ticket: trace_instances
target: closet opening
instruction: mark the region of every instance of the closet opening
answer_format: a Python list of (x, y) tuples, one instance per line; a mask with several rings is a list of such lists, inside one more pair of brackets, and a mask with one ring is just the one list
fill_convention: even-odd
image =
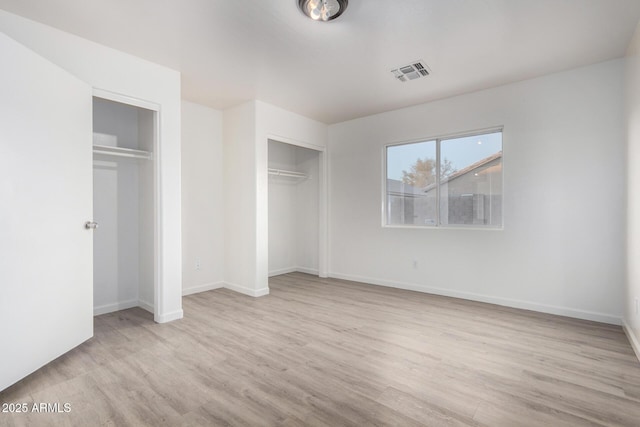
[(269, 277), (292, 272), (302, 272), (318, 276), (319, 268), (320, 156), (319, 151), (269, 139), (268, 144), (268, 255)]
[(93, 100), (93, 189), (94, 221), (98, 224), (93, 234), (94, 286), (94, 316), (134, 307), (140, 307), (155, 314), (157, 288), (156, 261), (156, 198), (157, 120), (158, 110), (95, 96)]

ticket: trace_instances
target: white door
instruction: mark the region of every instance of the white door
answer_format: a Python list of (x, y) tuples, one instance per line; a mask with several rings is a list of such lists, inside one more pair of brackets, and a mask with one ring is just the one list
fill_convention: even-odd
[(92, 231), (85, 229), (85, 222), (92, 219), (92, 151), (91, 147), (92, 105), (91, 88), (73, 76), (6, 36), (0, 32), (0, 159), (0, 390), (4, 389), (91, 337), (93, 333), (92, 300)]

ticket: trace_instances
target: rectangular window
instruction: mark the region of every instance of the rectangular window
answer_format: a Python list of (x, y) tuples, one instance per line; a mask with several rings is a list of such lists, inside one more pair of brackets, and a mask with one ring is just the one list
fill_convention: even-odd
[(446, 137), (418, 142), (386, 146), (386, 189), (385, 212), (387, 225), (424, 226), (443, 226), (502, 227), (502, 130), (494, 130), (486, 132), (452, 137)]

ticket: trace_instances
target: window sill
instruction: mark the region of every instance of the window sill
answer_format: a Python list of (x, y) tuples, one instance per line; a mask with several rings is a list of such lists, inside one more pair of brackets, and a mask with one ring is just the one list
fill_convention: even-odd
[(448, 225), (444, 226), (428, 225), (420, 226), (422, 225), (392, 225), (384, 224), (381, 228), (398, 229), (412, 229), (435, 230), (459, 230), (482, 231), (504, 231), (504, 226), (496, 227), (485, 227), (471, 226), (457, 225), (459, 226)]

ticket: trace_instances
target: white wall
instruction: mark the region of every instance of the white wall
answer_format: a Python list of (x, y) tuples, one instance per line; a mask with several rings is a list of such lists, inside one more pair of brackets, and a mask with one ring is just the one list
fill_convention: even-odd
[(627, 140), (628, 147), (627, 160), (627, 172), (628, 176), (627, 189), (627, 252), (627, 276), (625, 298), (625, 328), (637, 354), (640, 359), (640, 316), (637, 311), (637, 302), (640, 298), (640, 167), (640, 23), (629, 47), (626, 63), (626, 79), (625, 83)]
[(211, 108), (189, 102), (182, 101), (182, 135), (181, 139), (182, 179), (182, 253), (183, 295), (221, 287), (224, 281), (224, 207), (222, 123), (222, 112)]
[[(140, 184), (140, 171), (136, 161), (107, 159), (94, 160), (93, 182), (94, 198), (94, 213), (93, 218), (100, 226), (93, 232), (94, 264), (94, 314), (97, 315), (141, 305), (153, 313), (153, 267), (141, 272), (141, 255), (145, 253), (152, 257), (153, 251), (152, 239), (148, 244), (143, 244), (141, 236), (141, 221), (153, 222), (152, 209), (145, 219), (141, 213), (141, 192), (153, 192), (153, 186), (144, 188)], [(152, 290), (142, 299), (140, 294), (141, 284), (144, 289)]]
[[(619, 324), (623, 309), (624, 255), (625, 146), (623, 128), (623, 60), (618, 60), (334, 125), (329, 127), (330, 179), (330, 274), (336, 277), (405, 288)], [(504, 124), (504, 230), (416, 229), (382, 228), (381, 223), (383, 170), (382, 159), (384, 144), (475, 130)]]
[[(155, 249), (157, 236), (155, 232), (155, 224), (153, 219), (155, 214), (155, 196), (153, 191), (155, 178), (155, 161), (137, 161), (139, 184), (139, 216), (138, 220), (139, 242), (139, 272), (138, 295), (138, 305), (151, 312), (154, 311), (155, 292), (154, 287), (154, 280), (156, 272)], [(156, 138), (156, 122), (158, 113), (150, 110), (138, 108), (138, 149), (155, 153), (154, 143)]]
[(161, 221), (158, 226), (161, 234), (162, 246), (160, 254), (161, 267), (158, 273), (160, 291), (156, 297), (156, 321), (163, 322), (182, 317), (181, 296), (181, 257), (180, 148), (180, 73), (35, 22), (17, 16), (0, 10), (0, 30), (12, 38), (96, 88), (121, 94), (155, 103), (161, 107), (160, 124), (161, 151), (160, 155), (161, 191)]
[[(138, 107), (124, 104), (100, 98), (94, 98), (93, 103), (93, 131), (99, 133), (114, 136), (116, 137), (115, 142), (117, 146), (126, 148), (137, 149), (143, 149), (139, 145)], [(100, 145), (105, 145), (102, 140), (96, 141), (93, 142)]]
[(225, 286), (239, 292), (254, 296), (260, 296), (268, 293), (268, 288), (257, 286), (255, 281), (256, 261), (256, 166), (255, 103), (249, 102), (223, 112), (224, 200), (224, 218), (225, 226), (224, 241), (225, 263), (224, 276)]
[(119, 289), (121, 273), (119, 267), (118, 214), (118, 163), (113, 161), (94, 161), (93, 180), (93, 192), (101, 196), (94, 198), (93, 209), (93, 219), (99, 224), (99, 228), (95, 230), (93, 238), (93, 300), (94, 314), (101, 314), (112, 311), (112, 307), (117, 306), (120, 301), (133, 301), (138, 299), (137, 284), (137, 277), (135, 277), (136, 284)]
[(296, 198), (297, 202), (295, 224), (296, 270), (315, 275), (319, 275), (319, 240), (320, 222), (319, 165), (320, 152), (304, 148), (296, 147), (296, 170), (306, 174), (309, 178), (299, 182), (296, 186)]

